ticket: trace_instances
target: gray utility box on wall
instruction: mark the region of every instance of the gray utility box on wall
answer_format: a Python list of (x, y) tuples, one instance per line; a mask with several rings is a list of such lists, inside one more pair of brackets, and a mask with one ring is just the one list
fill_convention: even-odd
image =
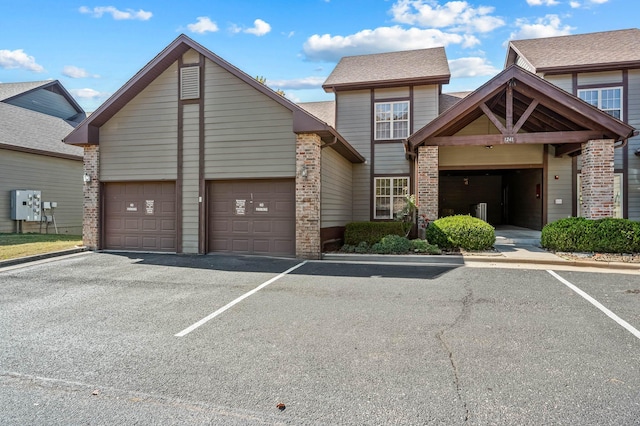
[(41, 205), (41, 191), (37, 190), (11, 190), (11, 219), (13, 220), (36, 221), (37, 222), (41, 221), (42, 206)]

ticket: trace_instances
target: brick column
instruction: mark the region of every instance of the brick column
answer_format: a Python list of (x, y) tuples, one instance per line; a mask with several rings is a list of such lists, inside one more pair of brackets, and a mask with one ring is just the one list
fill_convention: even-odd
[(90, 181), (84, 183), (83, 218), (83, 245), (92, 250), (96, 250), (100, 248), (100, 193), (99, 170), (99, 145), (84, 145), (84, 154), (83, 169), (84, 175), (90, 177)]
[(320, 217), (321, 164), (321, 138), (315, 134), (297, 134), (296, 156), (296, 257), (316, 260), (321, 258)]
[(438, 219), (439, 185), (439, 173), (438, 146), (421, 146), (418, 148), (417, 185), (418, 190), (417, 199), (419, 214), (425, 214), (430, 221)]
[(582, 195), (581, 212), (584, 217), (590, 219), (595, 219), (607, 217), (612, 217), (614, 212), (614, 140), (591, 140), (586, 143), (582, 144), (582, 164), (581, 191)]

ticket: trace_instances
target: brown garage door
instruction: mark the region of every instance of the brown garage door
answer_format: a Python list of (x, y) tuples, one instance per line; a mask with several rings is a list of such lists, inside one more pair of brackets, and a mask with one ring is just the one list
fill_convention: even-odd
[(209, 235), (209, 250), (215, 252), (280, 255), (295, 255), (295, 180), (244, 180), (242, 181), (218, 181), (210, 182), (208, 195)]
[(104, 248), (115, 250), (156, 251), (176, 252), (176, 205), (175, 182), (128, 182), (126, 183), (106, 183), (104, 187), (105, 195), (104, 199), (105, 207), (105, 241)]

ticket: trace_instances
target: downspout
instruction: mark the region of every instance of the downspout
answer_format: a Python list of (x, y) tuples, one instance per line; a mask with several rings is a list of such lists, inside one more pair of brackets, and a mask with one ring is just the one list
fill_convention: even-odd
[(337, 136), (334, 136), (333, 141), (328, 143), (324, 143), (321, 147), (321, 149), (332, 146), (332, 145), (336, 144), (338, 139)]

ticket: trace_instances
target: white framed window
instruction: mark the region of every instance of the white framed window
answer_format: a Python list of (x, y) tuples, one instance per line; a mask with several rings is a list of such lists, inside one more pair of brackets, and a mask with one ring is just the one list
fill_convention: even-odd
[(612, 88), (578, 89), (578, 97), (590, 104), (597, 107), (618, 119), (623, 120), (622, 95), (622, 87), (610, 87)]
[(409, 101), (399, 101), (397, 102), (383, 102), (375, 103), (375, 111), (374, 115), (375, 127), (375, 140), (384, 140), (403, 139), (409, 136)]
[(393, 219), (396, 213), (400, 212), (406, 206), (406, 197), (409, 193), (409, 177), (376, 177), (375, 182), (374, 219)]

